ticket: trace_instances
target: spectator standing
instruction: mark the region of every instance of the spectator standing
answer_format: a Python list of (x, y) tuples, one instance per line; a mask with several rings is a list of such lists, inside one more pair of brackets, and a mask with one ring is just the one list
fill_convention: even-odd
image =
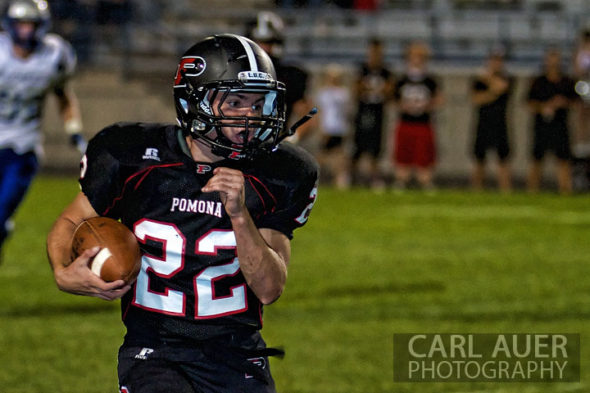
[(514, 79), (505, 71), (504, 54), (501, 49), (495, 49), (489, 55), (485, 69), (475, 79), (471, 88), (471, 99), (477, 110), (476, 134), (473, 153), (476, 160), (472, 177), (472, 187), (480, 191), (483, 187), (485, 175), (486, 154), (489, 149), (495, 150), (498, 157), (497, 180), (500, 190), (507, 192), (511, 190), (511, 176), (509, 162), (510, 149), (509, 144), (507, 118), (507, 110), (508, 102), (514, 86)]
[(354, 87), (354, 93), (357, 104), (355, 123), (354, 148), (351, 161), (352, 169), (355, 173), (360, 159), (364, 154), (368, 155), (370, 162), (370, 178), (371, 186), (375, 188), (383, 188), (383, 181), (379, 173), (378, 162), (381, 151), (386, 102), (391, 98), (393, 87), (393, 75), (385, 66), (384, 61), (383, 44), (381, 40), (375, 38), (370, 40), (367, 52), (366, 61), (360, 65)]
[(397, 82), (395, 88), (395, 99), (399, 112), (398, 121), (394, 131), (393, 163), (395, 167), (395, 181), (394, 186), (397, 190), (406, 188), (414, 173), (421, 187), (428, 190), (433, 190), (433, 172), (436, 156), (434, 129), (432, 122), (432, 114), (441, 105), (443, 100), (438, 83), (428, 70), (428, 63), (430, 55), (430, 48), (423, 42), (414, 42), (406, 50), (406, 70)]
[(326, 171), (336, 187), (342, 189), (347, 188), (350, 184), (349, 168), (345, 147), (345, 142), (350, 126), (352, 107), (352, 98), (349, 90), (344, 81), (344, 71), (339, 65), (331, 65), (326, 68), (322, 84), (318, 89), (314, 100), (319, 108), (319, 128), (322, 134), (319, 159), (321, 165)]
[(528, 105), (534, 117), (533, 134), (533, 146), (532, 159), (528, 176), (528, 191), (535, 192), (539, 190), (543, 162), (546, 152), (550, 151), (554, 153), (557, 159), (557, 180), (559, 192), (566, 195), (572, 191), (571, 158), (570, 138), (568, 123), (568, 113), (576, 98), (574, 80), (563, 73), (561, 62), (562, 58), (559, 50), (551, 48), (546, 51), (544, 61), (544, 71), (533, 80), (528, 93)]

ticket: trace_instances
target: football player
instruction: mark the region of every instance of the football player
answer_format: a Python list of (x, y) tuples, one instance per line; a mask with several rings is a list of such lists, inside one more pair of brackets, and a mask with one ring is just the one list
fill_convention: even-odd
[[(121, 297), (122, 319), (128, 330), (119, 353), (119, 381), (123, 392), (274, 392), (274, 384), (269, 372), (267, 356), (274, 353), (261, 339), (262, 305), (274, 302), (284, 290), (290, 254), (290, 242), (294, 229), (305, 224), (316, 197), (318, 168), (313, 158), (301, 148), (280, 141), (295, 131), (285, 129), (284, 85), (276, 80), (274, 67), (268, 55), (253, 41), (238, 35), (225, 34), (209, 37), (191, 47), (181, 58), (174, 81), (174, 97), (179, 125), (120, 123), (106, 128), (91, 140), (82, 162), (80, 183), (82, 190), (56, 221), (48, 237), (48, 253), (58, 287), (63, 291), (111, 300)], [(135, 233), (143, 255), (141, 272), (131, 288), (120, 281), (106, 283), (88, 269), (88, 262), (98, 250), (88, 250), (69, 265), (72, 233), (82, 220), (98, 215), (119, 219)]]
[(67, 80), (75, 71), (76, 58), (71, 45), (56, 35), (47, 33), (50, 22), (50, 14), (47, 2), (43, 0), (16, 0), (9, 3), (1, 20), (4, 31), (0, 33), (0, 113), (0, 248), (7, 237), (12, 226), (10, 219), (22, 200), (38, 167), (38, 157), (41, 147), (41, 114), (45, 96), (52, 91), (57, 98), (59, 109), (63, 118), (66, 132), (70, 134), (72, 143), (83, 149), (82, 125), (77, 98), (68, 85)]

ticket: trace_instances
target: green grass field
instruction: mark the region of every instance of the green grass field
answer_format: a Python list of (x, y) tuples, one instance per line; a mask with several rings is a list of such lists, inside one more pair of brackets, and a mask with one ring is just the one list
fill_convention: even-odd
[[(584, 345), (590, 334), (590, 196), (561, 197), (547, 193), (536, 196), (517, 193), (507, 196), (490, 193), (473, 193), (448, 190), (429, 197), (418, 192), (374, 194), (361, 189), (344, 193), (322, 188), (308, 225), (295, 233), (288, 285), (282, 299), (266, 308), (263, 333), (269, 345), (285, 347), (286, 357), (271, 363), (280, 393), (453, 392), (588, 392), (590, 349)], [(39, 176), (16, 217), (17, 230), (4, 249), (4, 262), (0, 269), (0, 393), (82, 392), (116, 392), (116, 353), (124, 332), (119, 319), (118, 304), (60, 293), (55, 286), (45, 255), (45, 237), (54, 219), (79, 189), (74, 179)], [(582, 383), (399, 383), (393, 382), (393, 334), (408, 332), (459, 333), (581, 333), (581, 357)]]

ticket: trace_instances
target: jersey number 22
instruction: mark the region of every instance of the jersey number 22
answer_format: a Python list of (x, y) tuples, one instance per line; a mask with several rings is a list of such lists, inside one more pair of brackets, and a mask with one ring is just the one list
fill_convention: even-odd
[[(135, 234), (141, 243), (150, 239), (163, 244), (163, 258), (158, 258), (144, 254), (142, 261), (142, 268), (138, 276), (133, 303), (137, 306), (170, 315), (184, 316), (186, 312), (186, 296), (183, 292), (167, 288), (162, 292), (156, 292), (150, 289), (149, 271), (161, 277), (169, 278), (181, 271), (184, 267), (184, 253), (187, 242), (183, 235), (174, 224), (158, 222), (145, 219), (135, 225)], [(231, 288), (230, 295), (221, 297), (215, 296), (214, 282), (225, 277), (236, 275), (239, 271), (239, 262), (236, 256), (231, 263), (207, 267), (194, 277), (193, 281), (195, 292), (195, 319), (202, 319), (213, 318), (242, 312), (247, 310), (246, 285), (242, 284)], [(225, 230), (211, 230), (196, 241), (195, 254), (208, 255), (215, 255), (219, 249), (233, 249), (237, 246), (233, 231)]]

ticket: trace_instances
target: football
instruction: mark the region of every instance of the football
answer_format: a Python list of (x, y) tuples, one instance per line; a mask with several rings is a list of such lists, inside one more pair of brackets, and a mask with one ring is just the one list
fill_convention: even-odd
[(79, 224), (74, 233), (72, 240), (72, 261), (88, 249), (98, 246), (102, 249), (90, 261), (90, 270), (107, 282), (121, 279), (128, 283), (132, 283), (138, 275), (141, 265), (141, 255), (138, 243), (133, 233), (124, 225), (118, 221), (105, 217), (92, 217)]

